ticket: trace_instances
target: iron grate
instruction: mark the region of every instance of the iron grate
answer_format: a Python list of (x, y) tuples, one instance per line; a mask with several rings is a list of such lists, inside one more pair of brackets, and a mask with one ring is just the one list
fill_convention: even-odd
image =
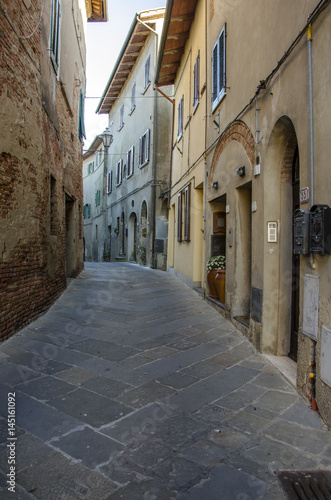
[(288, 500), (331, 500), (331, 471), (322, 471), (318, 470), (316, 471), (281, 471), (277, 473), (278, 477), (287, 496)]

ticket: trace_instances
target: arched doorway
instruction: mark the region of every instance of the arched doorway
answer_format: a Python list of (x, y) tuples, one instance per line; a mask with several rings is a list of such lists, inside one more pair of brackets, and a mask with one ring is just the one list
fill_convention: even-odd
[(136, 261), (136, 244), (137, 222), (137, 218), (136, 213), (132, 212), (129, 218), (128, 225), (128, 260), (132, 261)]
[(120, 252), (123, 256), (125, 253), (125, 216), (124, 212), (122, 212), (121, 219), (121, 250)]
[(142, 265), (146, 265), (147, 261), (147, 240), (148, 242), (147, 233), (147, 225), (148, 227), (147, 220), (147, 205), (146, 201), (143, 201), (141, 208), (141, 236), (139, 254), (140, 262)]
[(270, 137), (265, 160), (264, 195), (264, 227), (268, 228), (268, 222), (273, 221), (277, 223), (278, 235), (277, 242), (269, 243), (266, 235), (265, 240), (263, 279), (263, 329), (262, 350), (267, 354), (282, 356), (291, 355), (292, 359), (296, 360), (297, 352), (297, 330), (299, 322), (299, 293), (300, 259), (293, 258), (293, 213), (299, 202), (299, 171), (299, 154), (297, 138), (293, 123), (288, 117), (284, 116), (276, 122)]

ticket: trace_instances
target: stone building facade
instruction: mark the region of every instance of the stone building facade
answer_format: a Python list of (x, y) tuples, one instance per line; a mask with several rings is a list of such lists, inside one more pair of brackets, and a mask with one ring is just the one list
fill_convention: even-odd
[(331, 192), (328, 171), (331, 144), (328, 137), (331, 129), (329, 73), (331, 66), (328, 49), (331, 29), (331, 7), (329, 1), (285, 2), (201, 0), (191, 1), (168, 0), (166, 10), (156, 82), (160, 86), (173, 84), (175, 88), (175, 125), (172, 140), (172, 182), (170, 188), (169, 234), (169, 271), (209, 296), (206, 265), (209, 257), (221, 254), (226, 255), (226, 284), (224, 301), (212, 300), (215, 306), (241, 329), (259, 350), (269, 356), (312, 404), (316, 405), (327, 423), (331, 425), (331, 319), (329, 306), (331, 299), (330, 220)]
[(1, 36), (0, 53), (1, 75), (0, 104), (0, 287), (0, 340), (8, 337), (46, 309), (66, 287), (66, 279), (78, 274), (83, 266), (83, 233), (82, 222), (83, 198), (81, 169), (82, 163), (82, 146), (84, 135), (83, 109), (85, 89), (85, 27), (86, 21), (85, 2), (81, 0), (66, 2), (59, 0), (14, 0), (0, 4), (0, 30)]
[[(103, 230), (104, 242), (100, 242), (99, 259), (105, 248), (112, 261), (119, 260), (134, 261), (140, 264), (159, 269), (166, 270), (168, 225), (167, 215), (170, 151), (171, 112), (172, 106), (168, 99), (155, 90), (153, 85), (156, 65), (159, 37), (162, 29), (164, 8), (139, 12), (134, 19), (115, 66), (107, 84), (97, 110), (98, 114), (109, 114), (109, 127), (113, 136), (113, 141), (105, 157), (104, 194), (106, 198), (106, 226)], [(165, 88), (166, 94), (173, 89)]]
[(104, 150), (102, 138), (98, 135), (90, 146), (89, 150), (84, 153), (83, 158), (83, 178), (84, 200), (83, 216), (84, 224), (84, 260), (88, 262), (99, 262), (110, 258), (110, 237), (105, 236), (104, 231), (106, 227), (107, 230), (106, 218), (107, 186), (104, 185), (105, 150)]

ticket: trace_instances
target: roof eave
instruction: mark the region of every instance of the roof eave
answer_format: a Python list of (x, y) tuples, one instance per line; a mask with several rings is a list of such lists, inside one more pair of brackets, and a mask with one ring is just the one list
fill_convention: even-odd
[(161, 36), (159, 52), (156, 71), (155, 81), (155, 85), (158, 85), (158, 81), (159, 79), (162, 62), (165, 46), (170, 22), (174, 0), (168, 0), (165, 14), (163, 27)]
[(137, 23), (137, 14), (135, 14), (135, 16), (128, 33), (121, 50), (113, 69), (113, 70), (100, 100), (97, 108), (96, 111), (97, 114), (108, 114), (108, 112), (106, 111), (100, 112), (100, 108), (102, 107), (103, 103), (112, 81), (118, 68), (122, 58), (124, 54), (128, 44), (134, 31), (135, 27)]

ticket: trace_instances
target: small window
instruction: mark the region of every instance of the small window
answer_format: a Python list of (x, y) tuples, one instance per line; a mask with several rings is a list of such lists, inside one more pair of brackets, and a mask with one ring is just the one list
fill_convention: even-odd
[(83, 211), (83, 215), (84, 219), (86, 218), (90, 218), (91, 206), (90, 204), (85, 204), (84, 207)]
[(121, 158), (121, 160), (117, 162), (116, 167), (116, 186), (119, 186), (122, 182), (122, 175), (123, 165), (123, 161)]
[(127, 177), (131, 177), (133, 175), (134, 171), (134, 147), (133, 145), (127, 153)]
[(179, 100), (178, 109), (178, 130), (177, 139), (180, 139), (182, 135), (183, 131), (183, 103), (184, 97), (183, 95), (180, 101)]
[(95, 204), (96, 206), (100, 205), (100, 190), (97, 190), (95, 194)]
[(112, 171), (111, 171), (107, 173), (107, 194), (110, 194), (112, 190)]
[(131, 102), (131, 111), (132, 113), (136, 106), (136, 83), (134, 83), (132, 87)]
[(92, 162), (88, 164), (88, 169), (87, 173), (90, 174), (94, 172), (94, 162)]
[(213, 110), (224, 96), (226, 92), (226, 26), (225, 24), (213, 48), (212, 57), (212, 96)]
[(140, 136), (139, 143), (139, 161), (138, 165), (140, 168), (147, 164), (149, 160), (150, 139), (150, 131), (148, 128), (147, 130), (141, 138)]
[(120, 110), (120, 130), (124, 125), (124, 106), (123, 104)]
[(50, 44), (50, 55), (54, 68), (56, 72), (58, 71), (59, 59), (59, 42), (60, 36), (59, 38), (60, 30), (60, 0), (52, 0), (51, 21)]
[(193, 98), (193, 111), (195, 110), (199, 102), (199, 66), (200, 64), (199, 59), (200, 57), (199, 52), (194, 65), (194, 79)]
[(146, 89), (150, 83), (150, 57), (149, 55), (145, 63), (145, 80), (144, 89)]

